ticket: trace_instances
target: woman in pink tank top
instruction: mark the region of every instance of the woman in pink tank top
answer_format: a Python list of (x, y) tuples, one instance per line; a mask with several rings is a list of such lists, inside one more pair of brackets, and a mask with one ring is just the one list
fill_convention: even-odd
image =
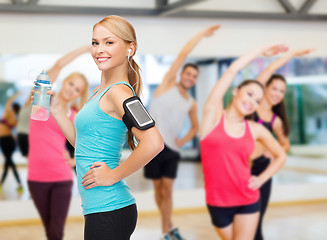
[[(233, 90), (233, 97), (231, 102), (224, 110), (223, 99), (225, 94), (232, 83), (234, 78), (238, 72), (259, 55), (271, 56), (280, 52), (284, 45), (274, 45), (267, 47), (262, 47), (242, 56), (231, 64), (213, 88), (206, 102), (200, 129), (200, 143), (205, 185), (206, 199), (212, 222), (218, 235), (223, 239), (253, 239), (259, 218), (260, 198), (258, 188), (281, 168), (287, 157), (281, 147), (268, 130), (258, 123), (245, 120), (245, 116), (252, 114), (257, 108), (264, 95), (263, 86), (255, 80), (247, 80)], [(264, 172), (258, 176), (251, 176), (249, 158), (255, 146), (255, 141), (262, 143), (274, 156), (274, 160)]]
[[(71, 167), (65, 146), (66, 142), (66, 138), (55, 120), (51, 114), (47, 121), (37, 121), (30, 118), (29, 137), (28, 174), (28, 185), (32, 198), (41, 218), (46, 234), (48, 240), (57, 239), (63, 239), (64, 226), (68, 212), (72, 193), (73, 176)], [(72, 73), (62, 82), (62, 86), (56, 99), (59, 106), (72, 122), (79, 108), (83, 106), (88, 97), (88, 82), (82, 73)], [(48, 72), (51, 80), (51, 85), (55, 82), (62, 68), (82, 54), (91, 50), (90, 46), (85, 46), (71, 52), (60, 58)]]

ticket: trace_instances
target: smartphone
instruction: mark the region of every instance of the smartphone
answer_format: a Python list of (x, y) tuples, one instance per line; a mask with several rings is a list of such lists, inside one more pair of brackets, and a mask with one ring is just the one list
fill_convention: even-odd
[(137, 122), (137, 124), (141, 127), (154, 123), (154, 121), (139, 100), (134, 100), (127, 103), (126, 102), (126, 106), (131, 114), (132, 114), (134, 118)]

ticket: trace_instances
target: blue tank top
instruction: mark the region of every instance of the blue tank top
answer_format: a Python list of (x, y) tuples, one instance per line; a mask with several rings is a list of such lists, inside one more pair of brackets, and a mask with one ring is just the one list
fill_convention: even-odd
[[(93, 213), (110, 211), (122, 208), (135, 203), (135, 200), (131, 193), (124, 179), (111, 186), (98, 186), (87, 190), (81, 185), (82, 178), (94, 162), (104, 162), (112, 169), (116, 168), (119, 164), (120, 159), (123, 146), (126, 140), (127, 129), (123, 121), (114, 118), (103, 112), (99, 105), (100, 98), (113, 86), (119, 84), (124, 84), (130, 87), (135, 95), (133, 88), (127, 82), (119, 82), (109, 86), (95, 97), (87, 102), (75, 117), (76, 140), (75, 151), (77, 175), (77, 183), (82, 202), (83, 215)], [(98, 91), (92, 95), (94, 96), (98, 92)]]

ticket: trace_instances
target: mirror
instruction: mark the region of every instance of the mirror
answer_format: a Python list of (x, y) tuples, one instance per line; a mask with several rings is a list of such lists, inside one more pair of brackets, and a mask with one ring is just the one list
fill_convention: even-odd
[[(327, 131), (327, 110), (326, 106), (327, 100), (327, 66), (322, 58), (294, 59), (280, 71), (288, 79), (288, 86), (285, 99), (291, 130), (290, 138), (292, 146), (289, 158), (285, 167), (274, 179), (274, 185), (282, 186), (276, 190), (281, 195), (287, 192), (286, 184), (327, 184), (327, 170), (324, 157), (325, 138)], [(0, 65), (2, 70), (0, 74), (0, 113), (2, 117), (5, 102), (15, 92), (20, 90), (21, 94), (15, 101), (21, 105), (26, 101), (36, 76), (43, 68), (48, 69), (61, 56), (57, 54), (33, 54), (11, 55), (0, 56)], [(193, 193), (198, 194), (199, 198), (195, 205), (203, 200), (203, 178), (199, 155), (199, 145), (197, 137), (185, 145), (182, 150), (183, 160), (180, 165), (177, 179), (174, 187), (188, 196)], [(200, 121), (203, 106), (211, 88), (224, 70), (232, 63), (233, 58), (216, 59), (198, 58), (193, 58), (189, 61), (198, 63), (200, 68), (200, 75), (197, 83), (190, 93), (198, 102), (198, 114)], [(170, 56), (142, 55), (135, 57), (142, 70), (144, 87), (142, 98), (147, 108), (155, 90), (175, 57)], [(16, 190), (17, 185), (11, 168), (2, 187), (0, 201), (22, 201), (31, 200), (26, 182), (28, 161), (17, 148), (13, 155), (23, 185), (24, 191), (20, 192)], [(100, 74), (90, 56), (85, 54), (75, 60), (62, 70), (53, 89), (58, 89), (62, 80), (72, 72), (78, 71), (83, 73), (90, 82), (90, 94), (99, 83)], [(136, 193), (137, 198), (142, 198), (141, 193), (152, 194), (152, 183), (144, 178), (141, 170), (126, 179), (132, 191)], [(235, 86), (244, 79), (254, 78), (270, 63), (271, 59), (259, 58), (242, 71), (235, 80)], [(294, 201), (306, 199), (310, 199), (310, 196), (302, 196), (298, 193), (293, 192), (293, 196), (287, 198), (274, 195), (272, 201)], [(311, 186), (312, 192), (307, 194), (313, 197), (320, 198), (325, 197)], [(186, 133), (191, 123), (186, 120), (181, 131), (181, 135)], [(73, 197), (79, 199), (75, 177)], [(123, 159), (128, 156), (129, 150), (125, 148)], [(0, 162), (3, 167), (4, 160), (1, 152)], [(18, 133), (13, 129), (12, 133), (14, 136)], [(311, 159), (314, 154), (316, 159)], [(225, 103), (228, 103), (228, 96)]]

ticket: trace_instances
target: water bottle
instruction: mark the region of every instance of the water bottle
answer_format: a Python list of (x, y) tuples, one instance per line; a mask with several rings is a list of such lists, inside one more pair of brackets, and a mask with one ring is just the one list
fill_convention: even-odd
[(49, 75), (43, 70), (37, 77), (36, 80), (34, 87), (34, 99), (32, 105), (31, 115), (31, 119), (37, 120), (40, 121), (47, 121), (49, 117), (50, 113), (50, 95), (47, 94), (47, 91), (51, 90), (50, 79)]

